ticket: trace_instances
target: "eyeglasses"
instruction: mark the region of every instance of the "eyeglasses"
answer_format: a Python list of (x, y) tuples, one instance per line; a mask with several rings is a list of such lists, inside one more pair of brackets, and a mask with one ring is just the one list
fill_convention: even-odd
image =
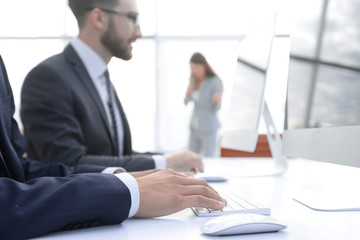
[[(132, 21), (135, 27), (138, 27), (139, 25), (139, 15), (137, 13), (131, 12), (121, 12), (109, 9), (102, 8), (98, 8), (102, 11), (107, 13), (114, 14), (121, 16), (123, 16), (127, 18)], [(86, 11), (91, 11), (96, 7), (90, 7), (86, 9), (88, 10)]]

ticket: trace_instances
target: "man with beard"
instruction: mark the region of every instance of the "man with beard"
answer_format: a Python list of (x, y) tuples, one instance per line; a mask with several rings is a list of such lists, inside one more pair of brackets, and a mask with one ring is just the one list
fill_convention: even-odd
[(90, 164), (106, 166), (122, 167), (129, 171), (134, 171), (165, 167), (180, 171), (204, 171), (200, 156), (191, 152), (183, 152), (166, 157), (149, 153), (145, 154), (136, 153), (132, 150), (130, 130), (124, 111), (109, 78), (107, 70), (107, 65), (113, 56), (126, 60), (132, 59), (132, 43), (142, 36), (138, 20), (138, 10), (135, 0), (69, 0), (69, 5), (77, 20), (79, 28), (79, 35), (65, 49), (62, 53), (49, 58), (38, 65), (27, 75), (22, 89), (21, 104), (21, 116), (28, 145), (28, 154), (30, 158), (40, 160), (44, 162), (61, 161), (68, 165), (73, 166), (79, 164)]

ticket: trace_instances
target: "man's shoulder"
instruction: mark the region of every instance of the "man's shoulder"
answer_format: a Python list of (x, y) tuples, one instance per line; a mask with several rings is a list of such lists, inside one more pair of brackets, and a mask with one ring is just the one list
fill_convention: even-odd
[(47, 70), (58, 71), (62, 72), (63, 71), (67, 71), (76, 60), (78, 56), (77, 55), (73, 48), (69, 44), (63, 51), (57, 54), (51, 56), (42, 61), (31, 70), (30, 72), (35, 71), (43, 71)]
[(64, 53), (59, 53), (48, 58), (44, 60), (35, 66), (27, 75), (24, 80), (22, 88), (23, 92), (29, 89), (33, 89), (34, 87), (38, 87), (47, 88), (48, 90), (57, 88), (61, 87), (68, 87), (71, 83), (70, 79), (73, 79), (73, 73), (71, 65), (65, 58)]
[(36, 66), (33, 69), (33, 71), (46, 68), (52, 69), (56, 69), (58, 68), (62, 69), (62, 68), (67, 66), (68, 64), (66, 60), (65, 59), (64, 53), (63, 52), (52, 56), (42, 61)]
[(46, 78), (46, 79), (50, 80), (49, 77), (53, 79), (55, 78), (59, 80), (64, 78), (68, 79), (68, 77), (64, 77), (68, 74), (72, 74), (73, 69), (72, 71), (73, 64), (66, 55), (65, 51), (62, 52), (55, 55), (51, 56), (37, 64), (27, 75), (25, 79), (25, 82), (29, 81), (33, 81), (30, 79), (42, 79)]

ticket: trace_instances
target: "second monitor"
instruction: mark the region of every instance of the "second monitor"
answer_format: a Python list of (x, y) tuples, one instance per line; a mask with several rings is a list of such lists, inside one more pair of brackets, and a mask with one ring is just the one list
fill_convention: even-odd
[(230, 108), (228, 116), (225, 122), (223, 131), (221, 135), (221, 147), (225, 148), (251, 152), (255, 150), (259, 132), (260, 120), (264, 117), (268, 140), (274, 161), (274, 166), (263, 170), (257, 169), (254, 172), (247, 170), (239, 175), (247, 174), (252, 175), (270, 175), (283, 173), (286, 169), (286, 158), (282, 155), (281, 148), (281, 141), (280, 136), (276, 128), (265, 97), (268, 93), (270, 84), (275, 84), (283, 86), (279, 92), (270, 94), (273, 96), (277, 95), (281, 98), (280, 102), (285, 103), (286, 89), (290, 51), (290, 39), (289, 35), (276, 33), (276, 19), (274, 16), (265, 26), (250, 33), (240, 44), (238, 50), (239, 55), (232, 91)]

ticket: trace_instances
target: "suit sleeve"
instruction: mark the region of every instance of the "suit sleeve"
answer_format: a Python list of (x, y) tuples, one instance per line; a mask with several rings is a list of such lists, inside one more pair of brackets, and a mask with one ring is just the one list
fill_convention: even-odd
[(105, 167), (101, 166), (90, 165), (84, 164), (79, 164), (75, 166), (71, 167), (66, 165), (62, 163), (53, 163), (45, 164), (39, 161), (36, 161), (25, 158), (21, 158), (21, 162), (24, 173), (25, 178), (27, 181), (33, 179), (40, 177), (49, 176), (61, 177), (80, 173), (99, 173), (105, 169)]
[(122, 223), (128, 216), (131, 203), (129, 190), (116, 176), (109, 174), (99, 174), (90, 173), (86, 174), (71, 175), (66, 177), (47, 177), (37, 178), (23, 183), (7, 178), (0, 178), (0, 200), (1, 204), (0, 225), (0, 235), (2, 239), (27, 239), (60, 230), (65, 230), (102, 225)]
[(106, 156), (92, 155), (88, 155), (84, 154), (79, 160), (78, 163), (80, 164), (99, 165), (109, 167), (122, 167), (128, 171), (139, 171), (143, 170), (154, 169), (155, 167), (155, 163), (153, 159), (150, 155), (144, 154), (136, 154), (118, 157), (116, 156)]
[[(107, 155), (99, 155), (89, 154), (86, 145), (87, 140), (82, 131), (82, 126), (77, 117), (82, 114), (80, 109), (75, 109), (76, 100), (73, 93), (74, 89), (67, 85), (67, 82), (62, 80), (64, 78), (75, 78), (64, 71), (61, 73), (53, 67), (42, 64), (31, 71), (25, 80), (22, 90), (21, 97), (21, 116), (28, 145), (29, 153), (29, 157), (45, 162), (62, 162), (67, 165), (74, 166), (78, 164), (90, 164), (104, 166), (122, 167), (129, 171), (152, 169), (156, 166), (150, 155), (133, 155), (116, 157)], [(84, 91), (81, 88), (76, 91)]]

